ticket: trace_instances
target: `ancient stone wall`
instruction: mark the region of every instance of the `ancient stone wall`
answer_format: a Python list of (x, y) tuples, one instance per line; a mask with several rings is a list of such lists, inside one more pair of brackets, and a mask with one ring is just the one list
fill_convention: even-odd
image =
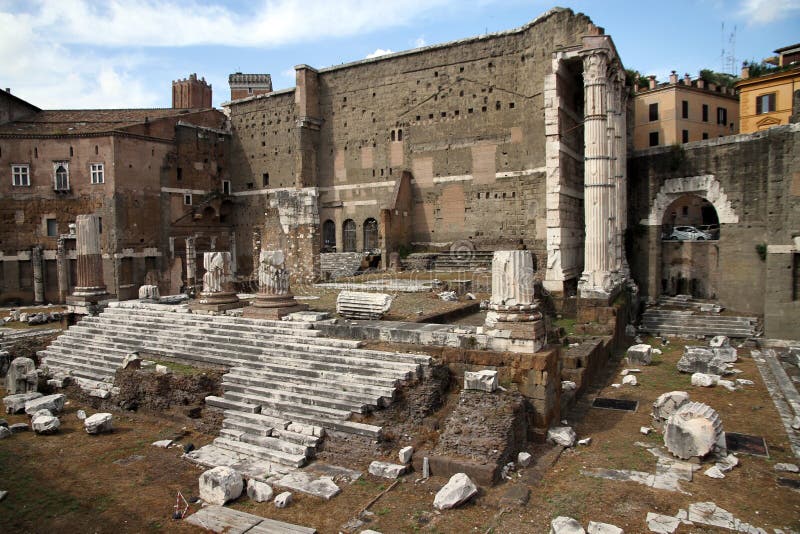
[[(681, 148), (663, 147), (637, 151), (629, 161), (630, 229), (628, 246), (632, 272), (644, 295), (654, 298), (673, 287), (676, 274), (687, 280), (682, 287), (691, 290), (693, 284), (731, 310), (764, 315), (767, 336), (797, 337), (796, 318), (800, 312), (800, 301), (796, 291), (798, 271), (795, 266), (800, 249), (796, 239), (800, 234), (800, 165), (795, 157), (800, 139), (800, 126), (787, 125), (752, 134), (733, 136), (686, 144)], [(720, 222), (719, 240), (703, 243), (678, 243), (662, 240), (663, 223), (673, 201), (685, 194), (696, 195), (712, 203)]]
[[(230, 104), (233, 135), (231, 174), (234, 193), (247, 198), (248, 207), (238, 219), (242, 234), (252, 234), (246, 219), (257, 211), (259, 188), (319, 187), (320, 219), (336, 222), (338, 244), (342, 242), (342, 226), (350, 219), (356, 226), (358, 252), (363, 248), (363, 227), (370, 218), (381, 222), (381, 210), (389, 208), (397, 178), (405, 171), (411, 171), (413, 203), (408, 217), (409, 239), (418, 249), (438, 248), (469, 237), (480, 248), (502, 248), (524, 240), (532, 250), (543, 256), (546, 249), (544, 78), (551, 70), (554, 50), (579, 47), (590, 23), (587, 17), (556, 8), (521, 29), (464, 40), (318, 70), (303, 66), (297, 67), (297, 89), (247, 98)], [(564, 76), (564, 84), (581, 87), (576, 72)], [(583, 169), (576, 165), (571, 171), (578, 176)]]

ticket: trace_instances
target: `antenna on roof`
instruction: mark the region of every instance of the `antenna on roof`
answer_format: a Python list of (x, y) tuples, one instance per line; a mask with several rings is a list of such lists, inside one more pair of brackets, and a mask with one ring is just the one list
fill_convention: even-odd
[(736, 75), (737, 62), (735, 55), (735, 50), (737, 26), (735, 25), (733, 30), (727, 37), (727, 50), (726, 45), (725, 24), (723, 20), (721, 27), (721, 39), (720, 72)]

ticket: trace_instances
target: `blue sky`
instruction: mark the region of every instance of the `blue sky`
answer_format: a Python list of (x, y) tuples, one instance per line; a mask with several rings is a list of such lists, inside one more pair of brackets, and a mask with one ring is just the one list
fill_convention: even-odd
[[(232, 72), (271, 73), (275, 89), (294, 86), (294, 65), (302, 63), (322, 67), (357, 60), (382, 51), (398, 51), (518, 27), (558, 4), (534, 0), (391, 0), (262, 0), (238, 1), (206, 0), (0, 0), (0, 86), (43, 108), (167, 107), (171, 105), (170, 81), (195, 72), (213, 84), (215, 106), (228, 99), (227, 75)], [(559, 3), (587, 15), (613, 37), (625, 66), (664, 78), (672, 69), (695, 76), (701, 68), (723, 69), (722, 46), (736, 58), (736, 71), (744, 59), (762, 59), (776, 48), (800, 42), (800, 0), (585, 1)], [(735, 49), (729, 38), (735, 27)]]

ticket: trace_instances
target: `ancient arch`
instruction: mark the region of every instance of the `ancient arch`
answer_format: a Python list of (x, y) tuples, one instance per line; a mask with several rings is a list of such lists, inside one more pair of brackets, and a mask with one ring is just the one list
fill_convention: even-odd
[(357, 248), (357, 244), (356, 223), (352, 219), (348, 219), (343, 222), (342, 242), (343, 240), (343, 252), (355, 252)]
[(364, 251), (370, 251), (379, 248), (379, 238), (378, 223), (376, 219), (372, 218), (369, 218), (364, 221), (363, 228), (363, 245)]
[(657, 226), (662, 224), (667, 210), (673, 202), (684, 194), (691, 193), (708, 200), (713, 206), (718, 217), (719, 225), (739, 223), (739, 219), (720, 183), (712, 174), (699, 176), (675, 178), (666, 180), (657, 194), (651, 208), (647, 218), (641, 221), (641, 224), (649, 226)]
[(322, 235), (323, 241), (322, 246), (324, 251), (335, 251), (336, 247), (336, 226), (333, 220), (327, 219), (323, 224), (322, 231)]

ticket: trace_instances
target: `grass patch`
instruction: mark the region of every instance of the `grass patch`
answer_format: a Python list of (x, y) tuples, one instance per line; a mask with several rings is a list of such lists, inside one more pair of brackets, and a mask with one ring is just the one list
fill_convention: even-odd
[(575, 330), (575, 326), (578, 319), (573, 318), (569, 318), (563, 317), (554, 321), (554, 325), (558, 328), (563, 328), (565, 332), (569, 334), (573, 334)]
[(165, 365), (172, 373), (186, 376), (190, 376), (207, 373), (209, 369), (196, 367), (189, 365), (166, 360), (153, 360), (156, 364)]

